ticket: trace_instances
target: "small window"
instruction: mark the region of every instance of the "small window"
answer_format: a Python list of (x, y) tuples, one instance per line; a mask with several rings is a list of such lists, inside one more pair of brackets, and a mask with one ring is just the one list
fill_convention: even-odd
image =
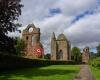
[(27, 35), (26, 40), (28, 40), (28, 36)]
[(35, 38), (36, 37), (32, 36), (32, 45), (34, 45)]

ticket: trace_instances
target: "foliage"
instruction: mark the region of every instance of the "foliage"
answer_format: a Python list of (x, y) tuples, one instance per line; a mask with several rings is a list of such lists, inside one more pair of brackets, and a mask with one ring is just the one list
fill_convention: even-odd
[(98, 57), (94, 59), (90, 62), (92, 66), (99, 68), (100, 68), (100, 57)]
[(8, 32), (12, 32), (17, 30), (19, 26), (20, 26), (17, 22), (19, 15), (21, 15), (21, 7), (24, 5), (20, 4), (20, 1), (22, 0), (0, 0), (0, 52), (4, 53), (8, 52), (6, 53), (12, 53), (10, 52), (14, 51), (14, 40), (6, 35)]
[(92, 72), (96, 79), (96, 80), (100, 80), (100, 68), (95, 68), (97, 67), (90, 66)]
[(45, 54), (44, 57), (44, 59), (49, 59), (50, 61), (50, 56), (52, 55), (48, 54)]
[(17, 30), (18, 25), (19, 27), (18, 23), (13, 22), (17, 20), (18, 20), (19, 15), (21, 15), (21, 7), (24, 5), (20, 4), (20, 1), (22, 0), (0, 0), (0, 32), (3, 33), (8, 33), (8, 31), (11, 32)]
[(13, 54), (15, 54), (15, 49), (14, 45), (15, 43), (14, 39), (7, 36), (3, 34), (0, 34), (0, 53), (5, 54), (10, 54), (8, 53)]
[(79, 48), (77, 47), (73, 47), (71, 51), (73, 57), (75, 61), (79, 61), (81, 57), (81, 53)]
[(32, 67), (39, 67), (43, 66), (56, 65), (66, 65), (71, 64), (72, 65), (77, 64), (73, 61), (56, 61), (46, 60), (34, 59), (30, 59), (16, 56), (2, 55), (0, 55), (0, 67), (1, 71), (3, 69), (7, 70), (5, 69), (14, 69), (19, 68)]
[(26, 46), (25, 42), (21, 39), (20, 38), (16, 38), (16, 45), (15, 46), (16, 50), (16, 54), (20, 56), (24, 54), (24, 52), (23, 52)]
[(100, 56), (100, 44), (96, 47), (97, 51), (97, 56)]
[(92, 60), (96, 58), (97, 56), (97, 54), (93, 52), (90, 52), (90, 60)]

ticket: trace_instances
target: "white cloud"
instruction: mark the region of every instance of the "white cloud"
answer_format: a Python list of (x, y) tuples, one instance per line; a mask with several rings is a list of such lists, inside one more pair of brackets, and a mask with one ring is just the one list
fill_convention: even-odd
[(37, 22), (34, 24), (38, 27), (40, 27), (42, 35), (41, 33), (41, 39), (43, 44), (44, 44), (46, 54), (48, 52), (50, 52), (50, 45), (52, 33), (55, 32), (56, 34), (57, 35), (61, 33), (63, 33), (65, 28), (67, 29), (69, 26), (72, 19), (70, 16), (69, 18), (61, 14), (57, 15), (53, 16), (55, 17), (50, 17), (45, 19), (42, 21)]
[(82, 19), (81, 19), (74, 24), (64, 31), (68, 36), (75, 47), (76, 46), (82, 47), (87, 46), (93, 47), (98, 46), (96, 45), (100, 43), (100, 36), (99, 38), (100, 32), (100, 21), (99, 23), (100, 19), (100, 13), (97, 13), (93, 15), (89, 15), (87, 16)]
[(44, 18), (45, 17), (51, 15), (49, 13), (49, 9), (53, 7), (57, 1), (58, 0), (29, 0), (31, 1), (26, 0), (22, 0), (22, 2), (24, 6), (22, 10), (22, 14), (20, 18), (19, 19), (20, 22), (24, 24), (22, 25), (25, 25), (33, 21), (40, 20)]
[[(40, 27), (41, 31), (41, 40), (45, 48), (45, 52), (47, 53), (49, 52), (50, 54), (50, 40), (52, 33), (52, 32), (56, 32), (56, 36), (57, 35), (64, 32), (68, 38), (72, 43), (72, 45), (76, 45), (80, 47), (88, 46), (95, 47), (100, 41), (99, 35), (100, 33), (99, 31), (100, 27), (99, 29), (100, 22), (99, 24), (100, 19), (100, 15), (99, 12), (100, 12), (100, 8), (97, 9), (98, 5), (97, 0), (22, 0), (22, 2), (24, 5), (23, 9), (22, 10), (22, 14), (20, 18), (19, 17), (19, 22), (23, 24), (24, 27), (21, 28), (22, 31), (29, 23), (35, 23), (36, 27)], [(73, 20), (76, 16), (89, 10), (89, 11), (93, 10), (94, 12), (94, 14), (92, 15), (88, 15), (77, 21), (73, 24), (71, 24)], [(54, 15), (50, 14), (49, 10), (55, 8), (53, 9), (58, 8), (61, 10), (61, 13)]]
[(85, 11), (95, 8), (98, 4), (96, 0), (74, 0), (76, 1), (70, 0), (61, 0), (55, 5), (58, 7), (60, 7), (61, 11), (62, 9), (63, 14), (71, 16), (74, 16), (84, 12)]
[(20, 37), (22, 35), (17, 31), (13, 32), (8, 32), (7, 36), (14, 37)]

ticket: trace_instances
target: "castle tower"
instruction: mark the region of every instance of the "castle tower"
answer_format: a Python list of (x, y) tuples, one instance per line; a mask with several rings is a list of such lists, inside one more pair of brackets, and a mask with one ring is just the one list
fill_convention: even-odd
[(64, 34), (60, 34), (56, 40), (54, 32), (52, 37), (51, 44), (51, 53), (52, 57), (51, 55), (51, 60), (60, 60), (67, 61), (71, 59), (70, 46), (69, 42), (66, 38)]
[(89, 48), (90, 47), (87, 47), (83, 49), (82, 58), (82, 62), (87, 63), (89, 62), (90, 55)]
[(25, 57), (32, 58), (37, 58), (41, 57), (41, 59), (44, 53), (43, 51), (44, 51), (43, 47), (40, 41), (40, 28), (37, 28), (33, 25), (35, 24), (29, 24), (25, 30), (23, 30), (22, 37), (22, 38), (24, 41), (26, 45), (25, 53)]

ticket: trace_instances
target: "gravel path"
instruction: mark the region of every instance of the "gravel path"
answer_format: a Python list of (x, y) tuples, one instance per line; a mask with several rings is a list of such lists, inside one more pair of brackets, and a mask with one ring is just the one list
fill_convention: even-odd
[(92, 74), (90, 69), (88, 65), (81, 65), (81, 69), (78, 75), (77, 76), (74, 80), (96, 80), (94, 76)]

